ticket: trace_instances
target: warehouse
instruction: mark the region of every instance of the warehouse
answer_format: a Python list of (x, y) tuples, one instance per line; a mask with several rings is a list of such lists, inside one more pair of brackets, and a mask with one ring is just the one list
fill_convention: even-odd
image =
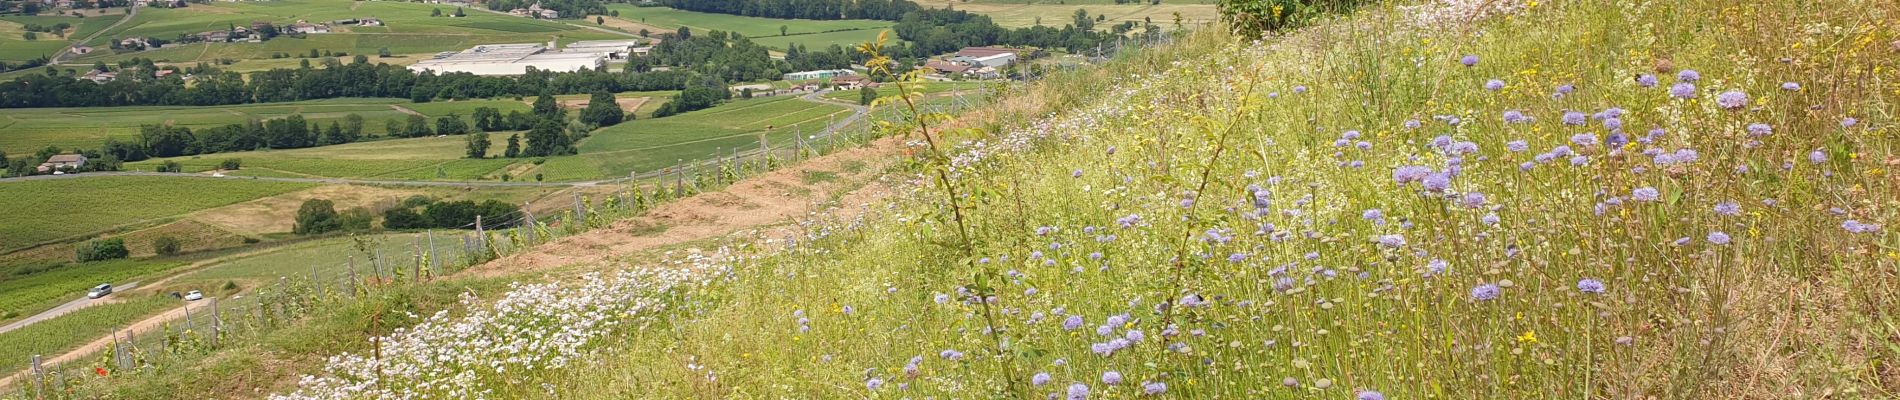
[(632, 39), (628, 40), (603, 40), (581, 41), (571, 43), (560, 51), (564, 53), (595, 53), (602, 54), (613, 60), (624, 59), (628, 57), (635, 47), (640, 46), (640, 40)]
[(480, 45), (465, 51), (438, 56), (434, 59), (421, 61), (407, 68), (418, 73), (431, 71), (437, 74), (463, 72), (478, 75), (523, 75), (530, 67), (543, 71), (571, 72), (587, 69), (599, 69), (606, 65), (607, 55), (600, 53), (559, 53), (547, 51), (547, 46), (540, 44), (502, 44), (498, 45)]

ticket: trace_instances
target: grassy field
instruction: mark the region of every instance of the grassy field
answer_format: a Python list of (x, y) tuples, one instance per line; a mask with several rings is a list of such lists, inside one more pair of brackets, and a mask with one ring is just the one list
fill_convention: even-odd
[(10, 210), (0, 217), (0, 249), (14, 249), (33, 244), (95, 233), (123, 225), (170, 217), (189, 212), (283, 193), (313, 186), (308, 184), (204, 179), (181, 185), (177, 179), (145, 177), (100, 177), (68, 180), (38, 180), (0, 183), (0, 209)]
[(301, 114), (306, 120), (327, 125), (332, 122), (341, 122), (349, 113), (365, 117), (365, 134), (383, 135), (385, 120), (405, 120), (408, 116), (396, 107), (402, 107), (433, 117), (455, 113), (467, 117), (478, 107), (492, 107), (504, 112), (529, 109), (525, 104), (509, 100), (483, 100), (425, 103), (418, 104), (396, 99), (328, 99), (296, 102), (221, 106), (148, 106), (126, 107), (14, 109), (0, 110), (0, 150), (12, 154), (31, 153), (47, 146), (97, 148), (108, 137), (135, 141), (141, 125), (171, 124), (196, 130)]
[[(403, 265), (405, 276), (410, 274), (409, 266), (413, 265), (418, 251), (426, 255), (430, 246), (428, 235), (421, 233), (393, 233), (347, 237), (338, 237), (322, 239), (290, 245), (257, 255), (229, 259), (180, 276), (164, 289), (168, 291), (209, 290), (229, 281), (240, 282), (243, 287), (252, 287), (286, 276), (308, 276), (313, 269), (323, 276), (334, 276), (349, 273), (349, 263), (354, 261), (359, 276), (368, 277), (376, 273), (370, 259), (379, 254), (383, 257), (383, 274), (389, 274), (388, 266)], [(461, 231), (444, 230), (435, 232), (435, 249), (444, 258), (461, 252)], [(359, 237), (371, 251), (357, 251)], [(460, 260), (444, 259), (451, 264)]]
[[(110, 25), (121, 17), (114, 15), (86, 17), (47, 15), (32, 16), (8, 15), (0, 17), (0, 61), (17, 62), (51, 55), (70, 44), (72, 40), (80, 39)], [(66, 23), (72, 26), (65, 33), (65, 37), (46, 32), (38, 32), (36, 40), (25, 40), (23, 36), (25, 24), (35, 24), (49, 27), (59, 23)]]
[(579, 144), (580, 156), (551, 158), (532, 172), (543, 174), (547, 180), (574, 180), (624, 176), (631, 171), (651, 171), (676, 165), (678, 160), (695, 160), (712, 157), (717, 150), (749, 149), (758, 147), (758, 135), (771, 127), (768, 139), (777, 145), (785, 144), (797, 132), (811, 133), (822, 129), (830, 118), (843, 118), (851, 113), (846, 107), (811, 103), (788, 96), (735, 101), (722, 106), (664, 118), (637, 120), (597, 131)]
[(433, 9), (440, 9), (447, 15), (455, 7), (405, 2), (330, 0), (282, 0), (284, 1), (199, 4), (177, 9), (143, 8), (132, 21), (102, 35), (102, 39), (140, 36), (172, 39), (181, 35), (248, 25), (253, 21), (270, 21), (283, 25), (303, 19), (313, 23), (352, 18), (377, 17), (385, 22), (381, 27), (340, 26), (331, 34), (311, 34), (301, 38), (283, 36), (261, 43), (227, 43), (184, 45), (145, 52), (114, 55), (102, 52), (82, 58), (77, 62), (110, 61), (134, 56), (174, 62), (208, 61), (226, 58), (241, 59), (268, 59), (272, 53), (304, 54), (313, 49), (354, 54), (373, 54), (385, 48), (396, 54), (417, 54), (464, 49), (477, 44), (544, 42), (558, 38), (564, 41), (619, 38), (624, 36), (578, 28), (557, 22), (529, 19), (469, 10), (463, 18), (429, 17)]
[[(616, 18), (644, 26), (655, 33), (670, 32), (684, 26), (699, 32), (718, 30), (742, 34), (756, 42), (773, 48), (783, 48), (786, 43), (797, 43), (813, 48), (821, 48), (834, 44), (846, 45), (874, 40), (879, 32), (893, 25), (891, 21), (857, 20), (838, 20), (828, 21), (775, 19), (686, 11), (663, 7), (640, 7), (624, 4), (608, 4), (609, 9), (620, 13)], [(781, 34), (780, 27), (785, 27), (785, 34)]]

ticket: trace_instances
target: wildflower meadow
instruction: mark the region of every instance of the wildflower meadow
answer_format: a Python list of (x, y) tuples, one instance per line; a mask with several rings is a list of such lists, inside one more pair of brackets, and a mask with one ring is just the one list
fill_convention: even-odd
[[(1280, 34), (1240, 38), (1215, 25), (1177, 36), (1172, 46), (1127, 54), (1100, 67), (1052, 75), (972, 115), (926, 115), (885, 126), (902, 137), (914, 161), (890, 173), (893, 196), (860, 215), (816, 215), (795, 225), (799, 234), (681, 264), (629, 260), (612, 268), (636, 271), (562, 287), (530, 285), (466, 316), (439, 315), (384, 340), (380, 355), (342, 355), (283, 398), (1244, 398), (1302, 399), (1893, 398), (1900, 392), (1900, 258), (1900, 129), (1893, 125), (1900, 84), (1900, 7), (1884, 1), (1585, 1), (1561, 2), (1432, 1), (1374, 5)], [(876, 107), (909, 107), (901, 95)]]

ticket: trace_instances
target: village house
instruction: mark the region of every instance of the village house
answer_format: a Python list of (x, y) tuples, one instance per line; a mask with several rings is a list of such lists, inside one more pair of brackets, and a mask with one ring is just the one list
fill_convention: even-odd
[(328, 25), (320, 24), (311, 24), (304, 21), (299, 21), (288, 26), (286, 30), (291, 33), (302, 34), (315, 34), (330, 33), (331, 29)]
[(384, 26), (384, 24), (381, 20), (377, 18), (372, 17), (370, 18), (364, 18), (360, 20), (360, 26)]
[(104, 84), (112, 81), (116, 79), (117, 73), (113, 72), (93, 70), (81, 76), (80, 79), (89, 80), (99, 84)]
[(50, 157), (35, 169), (40, 173), (60, 173), (80, 168), (85, 166), (88, 160), (84, 155), (76, 154), (58, 154)]
[(91, 53), (94, 49), (91, 47), (81, 45), (83, 46), (72, 46), (72, 53), (81, 55)]
[(149, 47), (149, 41), (145, 38), (138, 38), (127, 38), (119, 41), (120, 46), (126, 48), (140, 48)]
[(841, 76), (854, 75), (855, 71), (844, 69), (826, 70), (806, 71), (789, 73), (783, 75), (783, 79), (789, 81), (798, 81), (831, 78)]
[(872, 82), (866, 77), (858, 75), (837, 76), (830, 80), (831, 84), (839, 90), (856, 90), (865, 87), (870, 87), (874, 88), (878, 86), (877, 82)]

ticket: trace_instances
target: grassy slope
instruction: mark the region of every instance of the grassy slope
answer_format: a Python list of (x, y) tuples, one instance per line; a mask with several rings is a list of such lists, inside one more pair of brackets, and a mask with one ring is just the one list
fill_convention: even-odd
[[(717, 30), (740, 33), (765, 46), (782, 49), (788, 44), (800, 44), (810, 48), (821, 49), (833, 44), (848, 46), (877, 39), (877, 34), (895, 24), (889, 21), (861, 20), (839, 20), (831, 21), (775, 19), (686, 11), (663, 7), (639, 7), (622, 4), (609, 4), (608, 9), (621, 13), (617, 18), (651, 27), (655, 34), (669, 32), (683, 26), (702, 32), (712, 30)], [(786, 27), (785, 34), (781, 34), (780, 27)]]
[(697, 160), (713, 157), (715, 152), (726, 154), (735, 149), (750, 149), (758, 147), (758, 134), (770, 131), (767, 140), (782, 146), (797, 132), (812, 133), (822, 129), (833, 118), (843, 118), (851, 114), (845, 107), (807, 102), (790, 96), (739, 100), (717, 107), (664, 118), (637, 120), (594, 132), (579, 144), (580, 156), (551, 158), (536, 171), (549, 180), (574, 180), (623, 176), (632, 171), (651, 171), (676, 165), (679, 160)]
[[(1900, 191), (1886, 169), (1899, 155), (1893, 141), (1892, 21), (1870, 21), (1849, 4), (1821, 7), (1782, 0), (1741, 9), (1674, 3), (1624, 8), (1582, 1), (1485, 22), (1481, 38), (1461, 30), (1395, 31), (1392, 10), (1377, 10), (1264, 47), (1239, 46), (1217, 34), (1091, 76), (1058, 78), (998, 113), (1019, 117), (1062, 111), (1044, 125), (1006, 117), (986, 126), (1038, 145), (1023, 154), (989, 153), (987, 165), (963, 170), (975, 251), (990, 264), (964, 265), (953, 225), (934, 186), (858, 230), (809, 242), (808, 250), (745, 266), (728, 287), (693, 296), (680, 320), (624, 343), (619, 361), (555, 379), (555, 386), (597, 396), (911, 397), (1001, 395), (1007, 380), (1047, 371), (1053, 384), (1020, 389), (1036, 398), (1080, 381), (1101, 397), (1136, 397), (1141, 381), (1165, 381), (1170, 396), (1186, 398), (1349, 398), (1366, 389), (1398, 398), (1786, 397), (1830, 391), (1868, 397), (1894, 396), (1900, 385), (1890, 369), (1894, 326), (1896, 238), (1892, 233), (1850, 234), (1840, 227), (1847, 218), (1894, 227)], [(1593, 111), (1620, 106), (1634, 135), (1659, 125), (1669, 132), (1650, 144), (1632, 144), (1618, 156), (1579, 145), (1587, 166), (1573, 168), (1564, 159), (1519, 171), (1530, 154), (1508, 152), (1505, 142), (1526, 139), (1535, 153), (1564, 144), (1575, 133), (1607, 134), (1601, 124), (1567, 128), (1558, 121), (1565, 110)], [(1450, 190), (1488, 195), (1480, 210), (1392, 182), (1392, 169), (1406, 164), (1443, 168), (1446, 157), (1425, 145), (1440, 134), (1478, 144)], [(1013, 374), (991, 356), (983, 308), (954, 297), (944, 305), (932, 298), (974, 283), (973, 275), (988, 276), (1001, 301), (987, 311), (1003, 322)], [(1628, 77), (1655, 69), (1659, 59), (1703, 73), (1698, 100), (1671, 100), (1664, 88), (1640, 89)], [(1118, 338), (1138, 329), (1147, 337), (1107, 358), (1090, 352), (1105, 318), (1126, 313), (1129, 323), (1102, 328)], [(1702, 158), (1689, 166), (1656, 166), (1639, 151), (1694, 148)], [(1721, 110), (1712, 99), (1730, 88), (1751, 94), (1751, 112)], [(1191, 293), (1210, 302), (1165, 316), (1155, 304)], [(1271, 201), (1270, 213), (1252, 219), (1250, 185), (1260, 185)], [(1748, 147), (1744, 124), (1774, 123), (1776, 133)], [(1333, 146), (1344, 130), (1359, 130), (1371, 150)], [(1469, 293), (1487, 282), (1505, 286), (1498, 300), (1477, 301)], [(1506, 126), (1498, 115), (1514, 108), (1536, 117), (1535, 123)], [(1581, 278), (1601, 279), (1608, 293), (1594, 296), (1576, 289)], [(1741, 203), (1742, 215), (1722, 217), (1710, 209), (1726, 199)], [(1208, 179), (1194, 209), (1181, 208), (1181, 193), (1201, 186)], [(1631, 191), (1659, 187), (1659, 202), (1633, 202)], [(1613, 195), (1625, 202), (1597, 216), (1592, 205)], [(1085, 320), (1078, 331), (1064, 331), (1058, 322), (1071, 314)], [(1561, 84), (1576, 84), (1579, 91), (1559, 101), (1550, 95)], [(1380, 234), (1407, 237), (1402, 248), (1381, 247)], [(1234, 238), (1224, 245), (1203, 242), (1210, 228)], [(1462, 53), (1484, 58), (1474, 69), (1455, 64)], [(1384, 225), (1361, 219), (1366, 209), (1383, 209)], [(1119, 371), (1127, 384), (1102, 385), (1105, 371)], [(913, 355), (924, 359), (914, 377), (901, 370)], [(1498, 93), (1479, 88), (1492, 77), (1509, 83)], [(1433, 121), (1433, 115), (1459, 115), (1460, 128)], [(1434, 259), (1446, 260), (1448, 272), (1426, 277)], [(1718, 230), (1734, 237), (1726, 246), (1705, 239)], [(867, 376), (888, 382), (879, 392), (866, 392)], [(969, 354), (962, 362), (942, 359), (945, 349)], [(1802, 92), (1775, 89), (1783, 81), (1802, 82)], [(1807, 31), (1816, 22), (1843, 27), (1841, 31)], [(1162, 339), (1169, 317), (1181, 336)], [(1118, 218), (1143, 216), (1133, 227), (1118, 227)], [(809, 318), (810, 332), (801, 332), (795, 311)], [(1848, 116), (1861, 118), (1856, 129), (1839, 128)], [(1276, 234), (1254, 234), (1265, 222), (1277, 226)], [(1414, 117), (1427, 122), (1418, 130), (1402, 128)], [(1041, 225), (1059, 229), (1046, 237), (1033, 233)], [(1810, 163), (1815, 148), (1828, 159)]]
[[(48, 15), (30, 16), (9, 15), (0, 17), (0, 60), (15, 62), (32, 59), (43, 56), (49, 56), (70, 44), (70, 40), (77, 40), (106, 27), (119, 19), (120, 15), (81, 18), (77, 17)], [(35, 24), (48, 26), (64, 22), (72, 26), (64, 38), (47, 32), (39, 32), (36, 40), (25, 40), (23, 36), (25, 24)]]
[(69, 264), (20, 276), (8, 276), (0, 281), (0, 294), (0, 315), (10, 314), (14, 316), (0, 319), (9, 322), (37, 313), (82, 296), (88, 288), (103, 283), (122, 285), (132, 280), (142, 277), (148, 278), (181, 265), (171, 261), (122, 259), (98, 262)]
[[(350, 113), (365, 117), (365, 133), (382, 134), (385, 120), (404, 120), (408, 117), (391, 106), (412, 106), (407, 101), (388, 99), (327, 99), (296, 102), (202, 107), (192, 106), (148, 106), (126, 107), (14, 109), (0, 110), (0, 149), (10, 154), (31, 153), (47, 146), (97, 148), (108, 137), (135, 141), (141, 125), (170, 124), (199, 130), (256, 120), (280, 118), (300, 113), (308, 121), (323, 123), (340, 122)], [(527, 109), (517, 102), (499, 101), (466, 101), (436, 104), (411, 109), (432, 116), (454, 112), (467, 117), (475, 107), (487, 106), (502, 109)]]

